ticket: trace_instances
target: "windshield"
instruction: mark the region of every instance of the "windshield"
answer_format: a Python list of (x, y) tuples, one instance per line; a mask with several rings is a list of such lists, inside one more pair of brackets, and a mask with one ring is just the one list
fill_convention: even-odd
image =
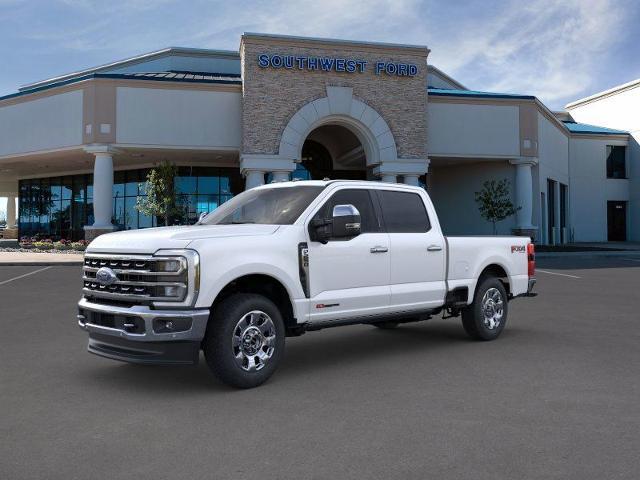
[(248, 223), (259, 224), (289, 225), (294, 223), (311, 202), (317, 197), (324, 187), (306, 185), (308, 186), (298, 186), (248, 190), (238, 195), (229, 201), (223, 204), (210, 214), (203, 218), (198, 224), (210, 225), (219, 224), (244, 224)]

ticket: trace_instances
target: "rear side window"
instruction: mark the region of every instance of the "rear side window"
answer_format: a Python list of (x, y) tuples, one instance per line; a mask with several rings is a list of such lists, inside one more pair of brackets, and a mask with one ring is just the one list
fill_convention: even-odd
[(331, 218), (334, 206), (338, 205), (351, 204), (357, 208), (361, 216), (361, 233), (372, 233), (380, 231), (379, 223), (374, 210), (370, 194), (368, 190), (360, 189), (346, 189), (340, 190), (331, 196), (316, 215), (316, 218), (326, 219)]
[(379, 196), (384, 220), (388, 233), (423, 233), (429, 231), (431, 227), (427, 212), (423, 200), (419, 195), (414, 193), (384, 190), (377, 191)]

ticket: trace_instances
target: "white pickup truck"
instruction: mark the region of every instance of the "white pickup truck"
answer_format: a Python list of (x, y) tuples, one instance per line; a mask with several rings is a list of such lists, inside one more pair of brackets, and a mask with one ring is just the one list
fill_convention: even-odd
[(89, 352), (113, 359), (148, 364), (197, 364), (201, 348), (212, 371), (226, 384), (243, 388), (258, 386), (270, 377), (283, 357), (285, 338), (313, 330), (352, 324), (369, 324), (385, 329), (437, 315), (462, 316), (463, 327), (472, 338), (491, 341), (499, 336), (507, 320), (509, 299), (532, 294), (535, 265), (533, 245), (527, 237), (443, 237), (433, 204), (424, 189), (398, 184), (358, 181), (298, 181), (266, 185), (243, 192), (191, 226), (169, 227), (105, 234), (88, 245), (83, 268), (83, 296), (79, 303), (78, 325), (89, 333)]

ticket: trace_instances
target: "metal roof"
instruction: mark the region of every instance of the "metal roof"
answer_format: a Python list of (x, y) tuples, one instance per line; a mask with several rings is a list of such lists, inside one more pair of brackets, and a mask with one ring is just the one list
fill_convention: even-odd
[(0, 101), (32, 94), (38, 92), (87, 80), (104, 78), (111, 79), (124, 79), (175, 82), (216, 84), (232, 84), (241, 85), (242, 83), (240, 75), (228, 74), (219, 74), (192, 72), (181, 72), (171, 71), (169, 72), (149, 72), (120, 74), (108, 73), (95, 73), (47, 84), (40, 87), (30, 89), (7, 95), (0, 97)]
[(500, 98), (523, 99), (533, 100), (537, 97), (529, 95), (490, 92), (467, 90), (448, 89), (432, 88), (428, 88), (428, 94), (438, 96), (474, 97), (479, 98)]
[(130, 65), (138, 64), (152, 59), (164, 57), (174, 54), (196, 56), (204, 56), (239, 59), (239, 53), (235, 51), (192, 48), (178, 47), (170, 47), (112, 62), (98, 66), (35, 82), (21, 86), (18, 91), (29, 90), (53, 83), (68, 80), (74, 77), (84, 76), (89, 74), (102, 72), (116, 68), (121, 68)]
[(621, 130), (612, 129), (588, 124), (580, 123), (569, 121), (563, 121), (564, 125), (568, 128), (571, 133), (579, 134), (622, 135), (628, 135), (629, 132)]

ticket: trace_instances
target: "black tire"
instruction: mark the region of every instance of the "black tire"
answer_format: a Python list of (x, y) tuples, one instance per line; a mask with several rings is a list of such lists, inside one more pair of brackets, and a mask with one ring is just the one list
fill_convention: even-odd
[(395, 321), (387, 321), (383, 322), (373, 323), (374, 326), (380, 329), (387, 330), (389, 330), (397, 328), (399, 324), (399, 322)]
[[(500, 335), (506, 324), (508, 316), (508, 297), (503, 283), (497, 277), (480, 277), (474, 296), (473, 303), (462, 310), (462, 324), (467, 334), (471, 337), (478, 340), (488, 341), (496, 339)], [(502, 302), (502, 315), (497, 325), (490, 326), (491, 320), (486, 320), (483, 310), (482, 301), (488, 291), (493, 296), (494, 301), (493, 305), (497, 305), (495, 299), (499, 297)]]
[[(274, 303), (263, 295), (239, 293), (232, 295), (215, 306), (211, 314), (203, 343), (203, 349), (208, 366), (214, 375), (227, 385), (238, 388), (251, 388), (261, 385), (274, 373), (284, 353), (285, 341), (285, 328), (281, 313)], [(266, 356), (271, 350), (271, 357), (262, 359), (263, 363), (260, 368), (260, 356)], [(268, 334), (261, 337), (255, 330), (262, 332), (261, 326)], [(268, 317), (258, 314), (248, 315), (255, 311), (264, 313)], [(273, 333), (275, 338), (266, 343)], [(267, 324), (267, 317), (271, 320), (271, 324)]]

